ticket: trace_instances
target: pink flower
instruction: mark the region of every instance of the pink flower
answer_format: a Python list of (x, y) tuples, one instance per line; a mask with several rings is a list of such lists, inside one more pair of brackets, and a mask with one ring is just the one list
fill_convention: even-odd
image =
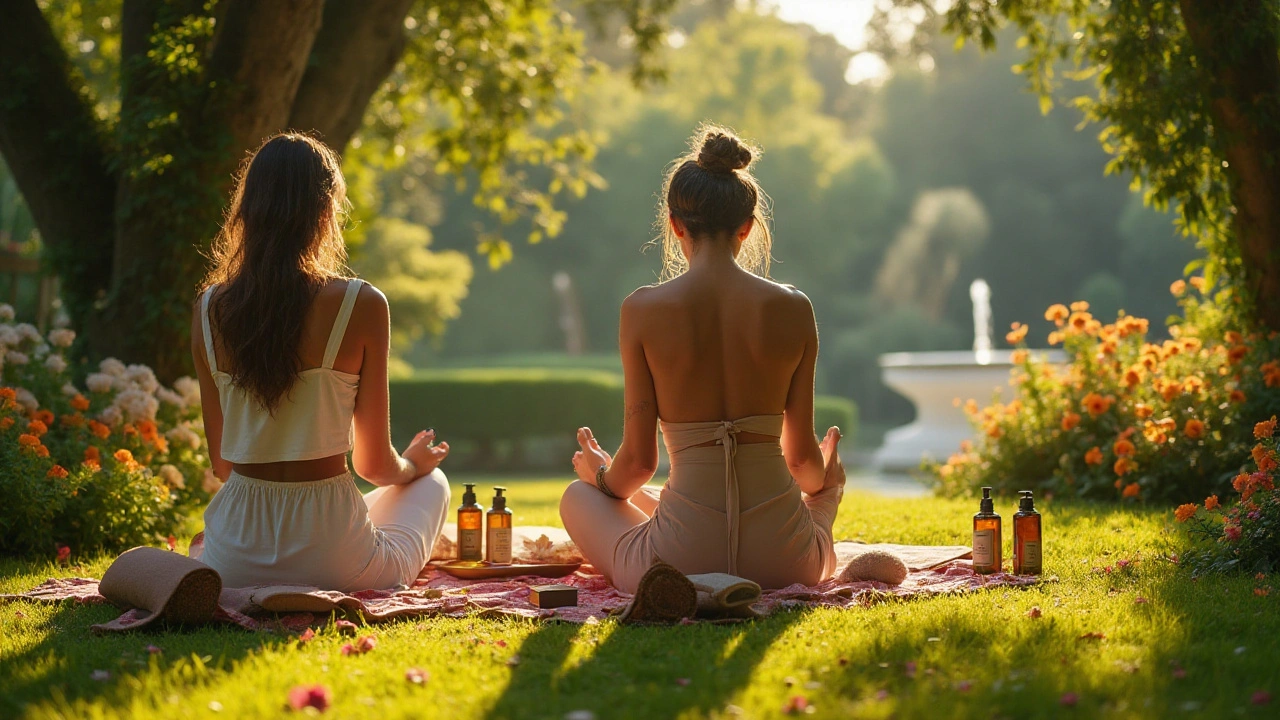
[(1242, 533), (1240, 527), (1236, 525), (1229, 525), (1224, 526), (1224, 534), (1229, 541), (1235, 541), (1239, 539)]
[(316, 634), (312, 628), (308, 628), (298, 637), (298, 642), (300, 645), (308, 642), (315, 638)]
[(366, 653), (374, 649), (377, 643), (375, 635), (368, 635), (360, 638), (357, 642), (357, 649), (362, 653)]
[(340, 654), (344, 656), (348, 656), (354, 654), (357, 652), (354, 647), (351, 643), (345, 643), (340, 649)]
[(783, 707), (783, 712), (787, 714), (799, 714), (805, 712), (810, 706), (808, 700), (803, 696), (798, 695), (790, 698)]
[(326, 686), (317, 684), (311, 686), (299, 685), (292, 688), (289, 692), (288, 701), (291, 708), (296, 711), (312, 707), (323, 713), (329, 707), (332, 701), (332, 693)]
[(1079, 700), (1078, 694), (1073, 692), (1066, 692), (1060, 698), (1060, 704), (1064, 707), (1072, 707), (1076, 706)]
[(409, 668), (405, 674), (406, 680), (417, 685), (424, 685), (427, 681), (429, 676), (427, 672), (418, 668)]
[(69, 560), (71, 552), (70, 547), (63, 545), (57, 545), (57, 560), (59, 564), (65, 565)]
[(1253, 705), (1266, 705), (1270, 703), (1272, 698), (1271, 694), (1266, 691), (1258, 691), (1252, 694), (1251, 701)]

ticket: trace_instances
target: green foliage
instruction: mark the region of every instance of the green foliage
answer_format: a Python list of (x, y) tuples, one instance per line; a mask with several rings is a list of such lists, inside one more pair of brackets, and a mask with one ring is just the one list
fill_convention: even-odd
[(829, 427), (835, 426), (840, 428), (843, 442), (846, 448), (852, 447), (857, 435), (858, 425), (857, 407), (849, 400), (839, 397), (817, 395), (814, 400), (814, 424), (817, 434), (822, 436)]
[(470, 258), (458, 251), (435, 252), (429, 249), (432, 238), (428, 228), (388, 217), (374, 221), (352, 260), (352, 267), (365, 279), (380, 289), (387, 298), (391, 320), (391, 339), (393, 352), (402, 352), (427, 331), (437, 336), (443, 331), (446, 323), (459, 315), (459, 302), (466, 296), (472, 273)]

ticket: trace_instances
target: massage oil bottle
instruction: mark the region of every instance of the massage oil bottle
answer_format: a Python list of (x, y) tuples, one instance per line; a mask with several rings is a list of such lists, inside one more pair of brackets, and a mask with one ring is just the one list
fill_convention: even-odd
[(986, 574), (1000, 572), (1002, 568), (1002, 534), (1001, 517), (994, 510), (990, 487), (982, 487), (983, 495), (980, 505), (980, 512), (973, 517), (973, 568), (975, 572)]
[(1042, 517), (1035, 509), (1032, 491), (1020, 491), (1019, 511), (1013, 517), (1014, 574), (1027, 574), (1038, 575), (1042, 573)]
[(484, 557), (482, 549), (483, 527), (482, 529), (484, 510), (477, 502), (473, 484), (466, 484), (462, 504), (457, 511), (457, 530), (458, 560), (463, 561), (482, 561)]
[(486, 515), (488, 562), (498, 564), (510, 564), (512, 559), (512, 513), (506, 506), (506, 499), (503, 495), (505, 488), (501, 487), (494, 487), (495, 493), (492, 507)]

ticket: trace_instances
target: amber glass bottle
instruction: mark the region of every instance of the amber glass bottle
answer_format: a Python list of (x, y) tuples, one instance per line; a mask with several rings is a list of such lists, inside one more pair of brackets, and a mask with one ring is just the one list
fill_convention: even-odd
[(458, 559), (464, 561), (480, 561), (484, 558), (482, 546), (483, 530), (482, 526), (484, 513), (483, 508), (477, 504), (473, 484), (466, 484), (462, 505), (458, 508), (457, 517), (457, 531)]
[(1002, 523), (1000, 515), (994, 512), (991, 487), (982, 487), (983, 495), (980, 505), (980, 512), (973, 517), (973, 567), (976, 572), (986, 574), (1000, 572), (1002, 568)]
[(492, 506), (486, 516), (487, 542), (488, 561), (496, 564), (510, 564), (512, 559), (512, 513), (506, 506), (505, 487), (494, 487), (495, 495)]
[(1042, 517), (1035, 509), (1032, 491), (1020, 491), (1019, 511), (1013, 517), (1014, 571), (1018, 575), (1028, 574), (1037, 575), (1042, 573)]

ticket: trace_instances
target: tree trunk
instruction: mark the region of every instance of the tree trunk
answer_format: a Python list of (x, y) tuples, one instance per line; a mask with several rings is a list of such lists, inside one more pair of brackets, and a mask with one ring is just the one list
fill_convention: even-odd
[[(99, 317), (96, 350), (128, 362), (150, 362), (160, 377), (168, 380), (190, 371), (189, 334), (192, 302), (205, 269), (202, 254), (215, 234), (234, 173), (243, 158), (267, 136), (284, 129), (321, 19), (323, 0), (272, 1), (233, 0), (222, 15), (202, 81), (211, 91), (191, 94), (191, 79), (175, 78), (145, 66), (131, 69), (133, 77), (123, 83), (148, 83), (145, 94), (123, 93), (121, 115), (122, 156), (130, 162), (117, 199), (115, 256), (111, 298)], [(176, 113), (179, 122), (165, 124), (162, 118)]]
[(19, 0), (7, 3), (0, 26), (0, 85), (5, 97), (0, 102), (0, 148), (31, 211), (46, 246), (46, 254), (63, 279), (63, 296), (69, 313), (80, 329), (86, 327), (94, 306), (109, 288), (116, 176), (109, 168), (104, 131), (94, 116), (91, 101), (35, 1)]
[(1222, 137), (1235, 211), (1233, 223), (1243, 262), (1246, 282), (1259, 322), (1273, 330), (1280, 330), (1280, 40), (1272, 4), (1261, 0), (1180, 0), (1180, 8), (1207, 88), (1214, 125)]

